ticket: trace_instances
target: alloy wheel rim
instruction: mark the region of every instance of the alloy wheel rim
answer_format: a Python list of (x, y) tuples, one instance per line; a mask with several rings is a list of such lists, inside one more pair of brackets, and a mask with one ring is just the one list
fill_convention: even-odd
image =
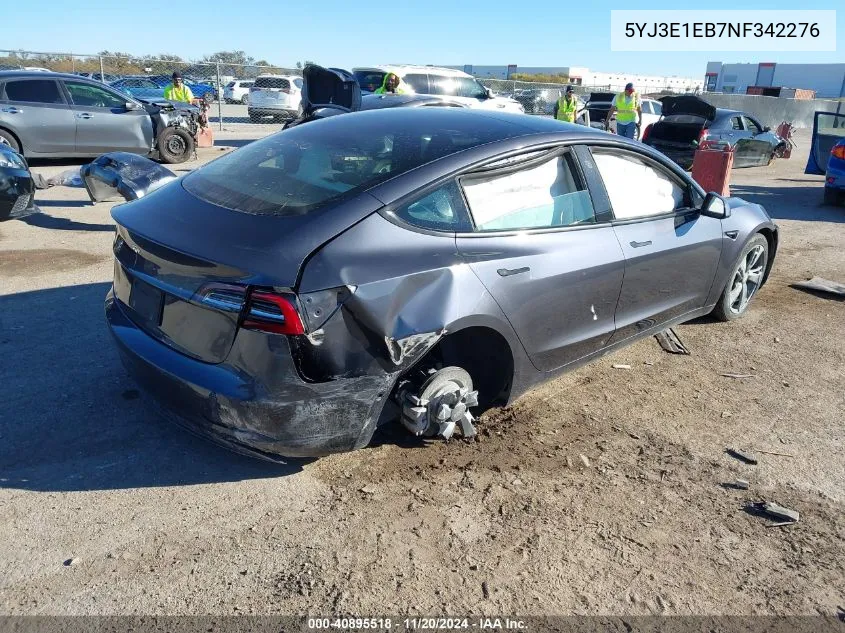
[(737, 314), (744, 312), (752, 298), (761, 285), (766, 264), (766, 258), (765, 251), (762, 245), (756, 245), (743, 257), (736, 270), (732, 279), (729, 294), (729, 306), (732, 313)]

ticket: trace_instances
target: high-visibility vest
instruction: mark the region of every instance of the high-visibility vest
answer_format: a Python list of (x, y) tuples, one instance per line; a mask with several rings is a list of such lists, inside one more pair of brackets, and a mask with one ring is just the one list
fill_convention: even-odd
[(560, 97), (558, 101), (558, 107), (556, 119), (561, 121), (574, 122), (578, 106), (578, 102), (576, 98), (573, 98), (569, 103), (565, 97)]
[(630, 97), (624, 92), (620, 92), (615, 99), (615, 106), (617, 111), (616, 120), (619, 123), (630, 123), (637, 120), (637, 111), (640, 106), (640, 96), (635, 91)]
[(188, 86), (183, 83), (182, 87), (180, 89), (171, 83), (164, 90), (164, 96), (166, 100), (185, 102), (189, 103), (194, 99), (192, 92)]

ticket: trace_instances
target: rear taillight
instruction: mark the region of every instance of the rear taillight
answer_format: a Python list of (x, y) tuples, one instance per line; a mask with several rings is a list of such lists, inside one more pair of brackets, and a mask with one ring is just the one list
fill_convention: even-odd
[(705, 140), (706, 140), (708, 135), (708, 131), (706, 128), (702, 128), (702, 129), (699, 133), (698, 138), (698, 142), (700, 143)]
[(840, 159), (845, 160), (845, 145), (837, 145), (832, 148), (831, 152), (831, 156)]
[(646, 141), (651, 131), (652, 127), (653, 124), (649, 124), (645, 129), (642, 135), (642, 139), (640, 139), (644, 142)]
[(295, 300), (292, 295), (285, 295), (261, 291), (253, 291), (249, 296), (246, 316), (242, 326), (243, 328), (285, 335), (299, 335), (304, 334), (304, 328), (295, 304)]

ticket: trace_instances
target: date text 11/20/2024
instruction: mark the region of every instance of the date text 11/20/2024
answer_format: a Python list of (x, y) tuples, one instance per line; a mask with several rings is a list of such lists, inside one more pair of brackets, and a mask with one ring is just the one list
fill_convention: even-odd
[(367, 618), (346, 617), (342, 618), (308, 618), (307, 623), (308, 630), (405, 630), (409, 631), (424, 630), (510, 630), (527, 631), (527, 625), (523, 620), (508, 618), (489, 617), (471, 618), (446, 618), (430, 617), (408, 618)]

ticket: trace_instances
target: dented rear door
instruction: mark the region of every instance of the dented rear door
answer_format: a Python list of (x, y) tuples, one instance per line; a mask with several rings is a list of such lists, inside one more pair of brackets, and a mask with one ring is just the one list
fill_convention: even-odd
[(549, 371), (574, 362), (605, 347), (615, 331), (614, 313), (621, 288), (624, 268), (624, 256), (611, 226), (595, 208), (573, 156), (567, 153), (529, 161), (523, 165), (461, 179), (476, 231), (457, 236), (457, 248), (498, 303), (514, 328), (532, 362), (539, 370)]

